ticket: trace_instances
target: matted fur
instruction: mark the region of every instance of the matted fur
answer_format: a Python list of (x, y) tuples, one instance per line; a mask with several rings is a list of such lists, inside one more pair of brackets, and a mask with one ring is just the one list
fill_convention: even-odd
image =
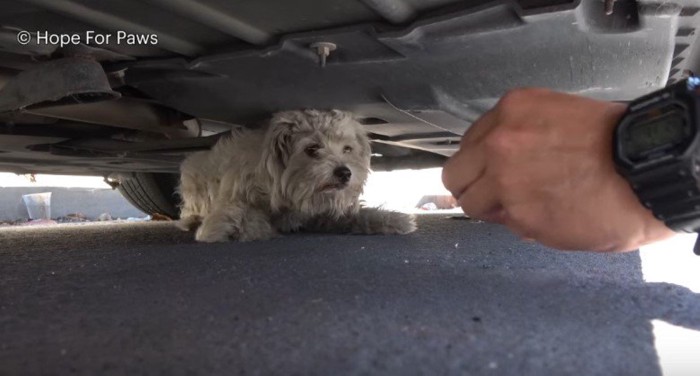
[[(405, 234), (415, 231), (416, 225), (413, 216), (401, 213), (361, 207), (358, 201), (369, 171), (370, 159), (370, 144), (363, 127), (347, 113), (336, 110), (326, 111), (307, 110), (275, 113), (266, 129), (235, 131), (228, 137), (222, 138), (211, 150), (192, 154), (182, 163), (180, 193), (182, 199), (180, 227), (184, 230), (197, 230), (195, 236), (198, 241), (209, 242), (225, 241), (232, 238), (244, 241), (270, 238), (280, 232), (291, 232), (300, 230), (374, 234)], [(350, 170), (350, 177), (343, 179), (336, 170), (344, 167)]]

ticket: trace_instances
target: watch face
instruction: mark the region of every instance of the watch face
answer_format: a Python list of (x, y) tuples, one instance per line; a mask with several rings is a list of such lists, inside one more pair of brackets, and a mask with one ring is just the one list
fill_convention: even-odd
[(675, 156), (682, 154), (692, 135), (692, 129), (685, 111), (685, 108), (676, 104), (668, 104), (662, 107), (653, 108), (631, 119), (622, 135), (622, 150), (625, 156), (633, 163), (650, 161), (656, 158), (662, 158), (670, 155)]

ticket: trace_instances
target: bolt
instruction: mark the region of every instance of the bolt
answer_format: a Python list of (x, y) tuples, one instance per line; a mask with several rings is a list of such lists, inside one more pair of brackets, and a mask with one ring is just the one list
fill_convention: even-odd
[(327, 42), (317, 42), (310, 45), (310, 48), (314, 49), (319, 57), (319, 62), (321, 67), (325, 67), (327, 58), (330, 54), (330, 52), (337, 49), (337, 45), (333, 43)]

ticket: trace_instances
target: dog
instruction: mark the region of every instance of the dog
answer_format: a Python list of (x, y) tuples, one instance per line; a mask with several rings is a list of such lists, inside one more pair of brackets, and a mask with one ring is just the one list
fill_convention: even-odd
[(179, 191), (182, 200), (179, 227), (186, 231), (196, 230), (195, 239), (201, 242), (224, 242), (232, 238), (241, 241), (265, 240), (280, 234), (301, 231), (366, 234), (406, 234), (417, 230), (415, 218), (407, 214), (362, 206), (359, 199), (370, 169), (370, 143), (365, 130), (350, 114), (342, 111), (303, 110), (280, 112), (273, 115), (266, 128), (255, 130), (237, 130), (219, 140), (211, 150), (195, 153), (187, 157), (181, 165), (181, 179)]

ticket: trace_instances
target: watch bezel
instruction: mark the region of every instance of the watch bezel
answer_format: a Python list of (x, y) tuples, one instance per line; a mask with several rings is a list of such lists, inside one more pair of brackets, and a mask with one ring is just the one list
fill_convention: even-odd
[[(693, 151), (696, 147), (700, 133), (698, 130), (698, 124), (695, 124), (693, 119), (696, 119), (693, 106), (688, 106), (685, 102), (674, 96), (666, 96), (666, 97), (649, 104), (640, 106), (633, 103), (625, 114), (615, 130), (614, 154), (618, 167), (630, 173), (657, 167), (666, 164), (673, 164), (679, 161), (693, 157)], [(635, 125), (635, 121), (644, 118), (648, 112), (654, 109), (661, 109), (670, 106), (677, 106), (683, 109), (681, 114), (685, 123), (689, 125), (691, 134), (688, 140), (677, 147), (681, 152), (674, 154), (668, 154), (659, 158), (647, 161), (639, 162), (632, 161), (626, 153), (624, 149), (624, 144), (625, 136), (631, 126)]]

